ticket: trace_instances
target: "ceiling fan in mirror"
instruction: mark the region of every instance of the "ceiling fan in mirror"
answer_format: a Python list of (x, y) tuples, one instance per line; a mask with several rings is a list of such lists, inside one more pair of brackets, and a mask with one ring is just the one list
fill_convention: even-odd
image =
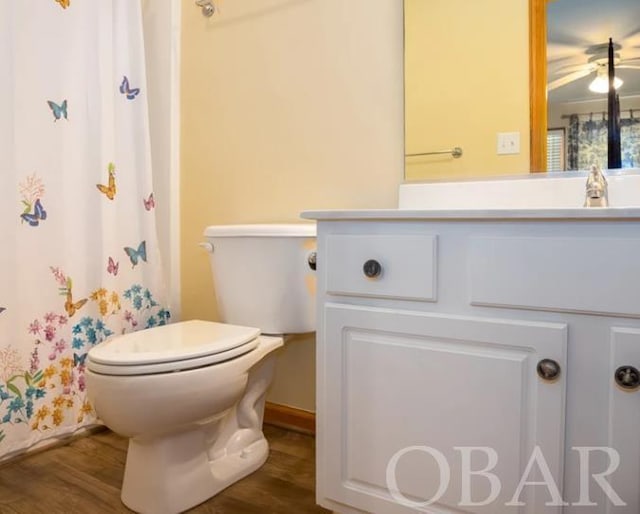
[[(589, 84), (589, 90), (595, 93), (607, 93), (609, 88), (608, 68), (609, 64), (609, 47), (611, 43), (613, 52), (613, 65), (615, 69), (626, 69), (637, 70), (640, 74), (640, 47), (636, 56), (621, 58), (621, 45), (616, 43), (612, 42), (598, 44), (587, 47), (584, 53), (584, 62), (580, 64), (574, 64), (563, 66), (553, 69), (549, 68), (549, 75), (560, 76), (548, 82), (547, 88), (549, 92), (567, 85), (573, 82), (593, 74), (594, 78)], [(617, 75), (614, 80), (614, 86), (617, 90), (624, 82)], [(636, 48), (626, 50), (626, 55)]]

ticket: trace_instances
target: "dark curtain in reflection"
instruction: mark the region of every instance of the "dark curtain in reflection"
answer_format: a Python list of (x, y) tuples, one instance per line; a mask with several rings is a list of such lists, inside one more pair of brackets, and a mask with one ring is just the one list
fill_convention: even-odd
[(569, 128), (567, 138), (567, 170), (578, 170), (578, 148), (580, 125), (579, 116), (576, 114), (572, 114), (569, 119)]
[(640, 118), (634, 116), (633, 110), (631, 112), (631, 116), (621, 120), (622, 161), (622, 167), (627, 168), (640, 167)]
[[(567, 138), (567, 160), (568, 170), (585, 170), (590, 168), (592, 164), (598, 164), (605, 170), (607, 166), (607, 136), (608, 132), (606, 116), (598, 114), (582, 115), (572, 114), (569, 119), (569, 128)], [(640, 167), (640, 119), (630, 110), (630, 115), (621, 120), (622, 168)]]

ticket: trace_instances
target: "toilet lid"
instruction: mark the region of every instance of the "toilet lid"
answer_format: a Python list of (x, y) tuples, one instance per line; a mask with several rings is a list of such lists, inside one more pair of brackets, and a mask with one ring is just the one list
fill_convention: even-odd
[(91, 349), (88, 355), (88, 369), (103, 373), (108, 368), (112, 370), (112, 374), (116, 374), (112, 368), (122, 368), (117, 374), (139, 374), (142, 368), (151, 368), (146, 372), (159, 372), (196, 367), (226, 360), (250, 351), (257, 346), (260, 329), (198, 320), (194, 320), (138, 331), (113, 338)]

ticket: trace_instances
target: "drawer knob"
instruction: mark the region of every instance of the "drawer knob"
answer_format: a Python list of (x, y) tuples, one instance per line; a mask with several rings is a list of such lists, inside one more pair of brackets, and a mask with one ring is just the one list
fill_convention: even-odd
[(366, 277), (371, 278), (375, 278), (381, 275), (382, 270), (382, 266), (378, 261), (374, 259), (370, 259), (365, 262), (363, 266), (363, 271)]
[(630, 366), (620, 366), (615, 372), (615, 380), (618, 385), (623, 388), (628, 390), (637, 389), (640, 385), (640, 373), (636, 367)]
[(554, 360), (550, 359), (543, 359), (538, 362), (537, 368), (537, 372), (540, 378), (547, 381), (553, 381), (559, 377), (561, 370), (559, 363)]

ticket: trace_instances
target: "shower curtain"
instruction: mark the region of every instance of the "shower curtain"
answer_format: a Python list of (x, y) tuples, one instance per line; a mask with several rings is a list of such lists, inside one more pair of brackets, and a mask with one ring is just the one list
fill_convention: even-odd
[(3, 110), (0, 119), (0, 460), (48, 438), (60, 436), (96, 422), (96, 415), (86, 396), (85, 377), (87, 351), (110, 336), (167, 323), (170, 316), (165, 304), (155, 225), (153, 195), (140, 2), (128, 0), (23, 0), (0, 2), (0, 96)]

